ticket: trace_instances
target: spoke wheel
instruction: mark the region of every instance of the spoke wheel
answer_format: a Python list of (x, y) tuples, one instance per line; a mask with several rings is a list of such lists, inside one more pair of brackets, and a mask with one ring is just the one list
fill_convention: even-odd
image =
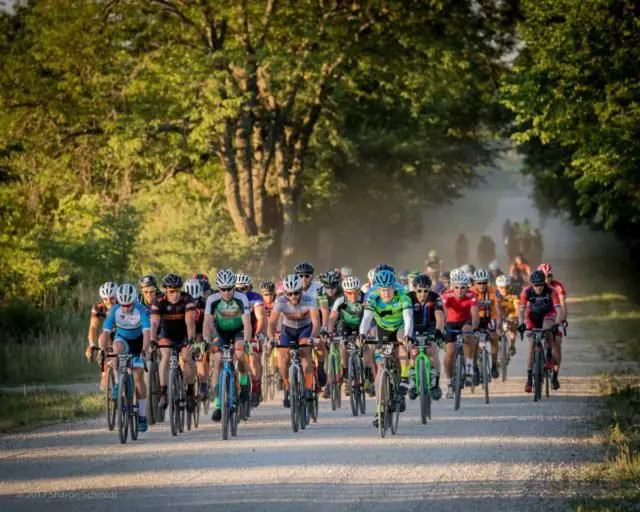
[(483, 384), (483, 388), (485, 395), (485, 403), (489, 405), (489, 385), (491, 377), (490, 374), (489, 360), (488, 353), (486, 347), (482, 351), (481, 356), (482, 376)]
[(463, 381), (465, 377), (465, 370), (463, 357), (462, 350), (456, 352), (454, 371), (455, 378), (454, 383), (454, 388), (455, 398), (454, 403), (454, 410), (459, 410), (460, 406), (461, 398), (461, 394), (463, 386)]
[(228, 440), (230, 428), (230, 423), (234, 420), (231, 416), (232, 412), (230, 401), (231, 385), (229, 372), (223, 370), (220, 389), (221, 422), (222, 432), (222, 440)]
[(390, 384), (390, 388), (392, 400), (391, 402), (392, 414), (388, 415), (388, 420), (390, 424), (391, 431), (393, 435), (397, 435), (399, 421), (400, 411), (400, 397), (401, 399), (399, 384), (397, 380), (393, 380), (390, 378), (389, 380)]
[(350, 388), (350, 394), (349, 398), (352, 414), (355, 418), (359, 413), (360, 389), (358, 381), (359, 377), (357, 367), (356, 356), (352, 355), (349, 359), (348, 372), (348, 384)]
[(180, 415), (179, 408), (179, 399), (178, 378), (175, 370), (170, 370), (169, 375), (169, 383), (167, 397), (168, 405), (167, 409), (170, 422), (170, 429), (173, 436), (177, 436), (180, 429), (179, 426), (179, 419)]
[(421, 418), (422, 425), (427, 423), (427, 418), (430, 417), (430, 386), (426, 383), (430, 381), (430, 377), (428, 374), (425, 362), (420, 359), (419, 364), (418, 378)]
[(117, 403), (117, 412), (119, 436), (121, 444), (125, 444), (128, 436), (129, 420), (128, 416), (129, 412), (129, 407), (127, 395), (128, 395), (128, 379), (126, 374), (122, 374), (119, 381)]
[(534, 355), (533, 375), (534, 395), (534, 401), (538, 401), (541, 399), (542, 391), (543, 367), (543, 359), (541, 350), (535, 350)]
[(105, 393), (105, 404), (108, 428), (111, 432), (115, 428), (117, 407), (117, 399), (113, 400), (113, 392), (115, 385), (115, 374), (113, 368), (109, 365), (107, 369), (107, 384)]
[(391, 387), (389, 380), (389, 376), (386, 370), (381, 373), (380, 377), (379, 388), (377, 396), (376, 404), (378, 420), (378, 430), (381, 438), (385, 438), (390, 422), (390, 409)]
[(290, 415), (292, 428), (293, 432), (298, 432), (299, 428), (299, 417), (300, 403), (298, 377), (298, 373), (295, 368), (292, 367), (290, 373), (289, 391), (290, 405)]

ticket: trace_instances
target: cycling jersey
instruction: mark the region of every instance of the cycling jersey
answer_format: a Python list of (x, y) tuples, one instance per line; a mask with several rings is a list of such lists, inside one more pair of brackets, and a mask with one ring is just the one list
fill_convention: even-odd
[(513, 263), (510, 267), (509, 274), (513, 279), (524, 282), (531, 274), (531, 269), (529, 265), (523, 262), (522, 264)]
[(318, 296), (317, 298), (319, 307), (325, 306), (331, 309), (335, 303), (339, 298), (344, 296), (344, 293), (341, 287), (338, 288), (333, 296), (329, 296), (326, 292), (326, 290), (323, 286), (318, 292)]
[(499, 290), (496, 290), (496, 298), (500, 303), (502, 308), (503, 314), (503, 318), (505, 320), (514, 318), (517, 316), (517, 312), (519, 308), (519, 298), (516, 294), (508, 293), (506, 295), (502, 295)]
[[(365, 301), (367, 300), (370, 295), (373, 291), (378, 289), (377, 286), (371, 285), (369, 289), (365, 294)], [(396, 281), (394, 284), (395, 289), (399, 291), (399, 292), (406, 293), (403, 285)]]
[(486, 290), (483, 292), (480, 291), (476, 284), (470, 289), (476, 296), (477, 303), (479, 308), (479, 317), (482, 319), (496, 319), (496, 290), (494, 286), (488, 285)]
[(310, 313), (318, 310), (317, 302), (315, 297), (305, 292), (302, 292), (299, 303), (294, 305), (283, 296), (277, 297), (272, 311), (281, 313), (282, 321), (282, 325), (290, 328), (299, 329), (312, 324)]
[(246, 313), (250, 313), (250, 307), (248, 299), (245, 294), (235, 291), (229, 301), (223, 300), (219, 291), (215, 291), (207, 300), (205, 308), (205, 314), (209, 314), (214, 316), (215, 323), (217, 331), (234, 332), (241, 331), (244, 327), (242, 316)]
[(246, 294), (250, 309), (251, 315), (251, 319), (252, 331), (254, 338), (257, 333), (257, 318), (255, 312), (256, 307), (264, 307), (264, 302), (262, 297), (258, 292), (248, 291)]
[(166, 295), (158, 298), (154, 301), (151, 307), (151, 316), (161, 316), (160, 338), (168, 338), (175, 342), (182, 342), (187, 336), (187, 331), (185, 319), (187, 312), (196, 310), (196, 304), (187, 292), (181, 292), (179, 299), (175, 304), (170, 303), (167, 299)]
[[(137, 298), (137, 302), (146, 310), (148, 314), (150, 314), (152, 303), (147, 303), (145, 299), (144, 294), (140, 293)], [(164, 296), (164, 294), (161, 290), (157, 289), (156, 290), (156, 299)]]
[(196, 334), (202, 334), (203, 330), (204, 318), (204, 312), (206, 305), (205, 298), (201, 297), (196, 300), (196, 317), (195, 321), (196, 327)]
[(362, 295), (352, 302), (344, 296), (339, 297), (333, 304), (332, 311), (338, 312), (340, 321), (342, 322), (348, 327), (352, 329), (357, 329), (360, 325), (364, 310), (364, 304), (363, 297)]
[(553, 288), (554, 288), (557, 293), (559, 297), (566, 297), (567, 295), (566, 290), (563, 284), (560, 282), (556, 280), (552, 280), (550, 284), (549, 285)]
[(109, 311), (113, 309), (113, 305), (109, 310), (102, 300), (95, 303), (92, 307), (91, 313), (91, 317), (100, 318), (107, 318)]
[(446, 322), (451, 323), (470, 322), (472, 318), (471, 308), (478, 305), (476, 295), (472, 292), (470, 290), (465, 293), (462, 298), (458, 298), (455, 294), (454, 290), (449, 290), (441, 295), (442, 300), (446, 313)]
[(318, 300), (319, 294), (320, 293), (322, 289), (322, 285), (316, 281), (312, 281), (309, 287), (305, 290), (303, 290), (303, 293), (309, 295), (316, 301)]
[(533, 286), (527, 287), (522, 293), (520, 297), (520, 309), (525, 310), (536, 316), (546, 316), (555, 312), (555, 310), (560, 308), (559, 298), (557, 292), (551, 287), (545, 284), (544, 288), (540, 294), (536, 294)]
[(441, 298), (437, 293), (429, 291), (424, 304), (418, 300), (416, 292), (409, 292), (409, 296), (412, 302), (413, 313), (414, 317), (414, 329), (418, 332), (425, 332), (435, 327), (436, 320), (435, 313), (437, 311), (443, 311), (443, 303)]
[[(369, 326), (363, 326), (367, 311), (371, 312), (376, 325), (387, 331), (397, 331), (407, 323), (411, 327), (408, 331), (412, 331), (413, 319), (411, 313), (413, 311), (411, 299), (403, 290), (396, 290), (390, 302), (384, 302), (377, 288), (373, 288), (365, 300), (363, 320), (361, 324), (360, 331), (363, 335), (367, 333)], [(409, 311), (409, 316), (405, 317), (404, 311)], [(405, 332), (405, 335), (411, 336), (412, 332)]]
[(111, 309), (104, 323), (103, 330), (109, 333), (115, 326), (116, 332), (115, 340), (134, 340), (142, 336), (143, 331), (148, 331), (150, 328), (150, 322), (149, 317), (144, 309), (140, 304), (135, 303), (131, 312), (125, 312), (119, 304), (114, 305)]

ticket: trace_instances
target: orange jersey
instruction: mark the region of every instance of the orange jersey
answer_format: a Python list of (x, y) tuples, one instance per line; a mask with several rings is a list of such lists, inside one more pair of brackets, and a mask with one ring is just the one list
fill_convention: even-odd
[(480, 318), (490, 318), (488, 319), (496, 318), (496, 288), (492, 285), (488, 285), (486, 290), (484, 292), (480, 292), (476, 284), (471, 289), (472, 293), (474, 293), (479, 307), (479, 314)]

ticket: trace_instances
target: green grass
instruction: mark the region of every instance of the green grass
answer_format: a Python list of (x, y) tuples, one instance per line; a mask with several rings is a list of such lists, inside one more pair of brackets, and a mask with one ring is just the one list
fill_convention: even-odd
[(35, 391), (10, 393), (0, 393), (0, 432), (4, 433), (31, 429), (46, 425), (94, 417), (100, 414), (104, 409), (104, 395), (100, 393), (71, 393), (60, 391), (39, 390)]

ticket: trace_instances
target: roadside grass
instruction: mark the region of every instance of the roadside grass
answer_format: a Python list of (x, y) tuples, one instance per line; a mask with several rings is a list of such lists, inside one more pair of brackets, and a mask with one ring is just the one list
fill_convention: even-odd
[(59, 423), (94, 417), (100, 414), (104, 408), (104, 395), (100, 393), (72, 393), (47, 389), (43, 390), (9, 393), (0, 393), (0, 432), (5, 433), (32, 429), (46, 425)]
[(607, 456), (604, 462), (590, 466), (584, 477), (591, 483), (594, 490), (591, 498), (582, 497), (571, 501), (572, 506), (577, 512), (636, 510), (640, 509), (640, 375), (630, 374), (603, 375), (599, 386), (602, 396), (601, 411), (596, 421), (604, 432), (604, 443), (607, 450)]
[(627, 301), (630, 299), (625, 295), (617, 293), (605, 292), (601, 293), (579, 296), (571, 296), (567, 297), (567, 303), (572, 304), (591, 302), (612, 302)]

